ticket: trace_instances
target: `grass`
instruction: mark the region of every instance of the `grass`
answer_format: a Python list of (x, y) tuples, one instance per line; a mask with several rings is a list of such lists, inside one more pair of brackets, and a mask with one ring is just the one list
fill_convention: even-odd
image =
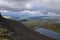
[(55, 23), (51, 22), (47, 22), (35, 21), (31, 21), (23, 23), (25, 24), (25, 25), (33, 30), (36, 30), (33, 28), (38, 27), (44, 28), (55, 31), (56, 32), (60, 33), (60, 26), (56, 26), (59, 25), (60, 25), (60, 24)]

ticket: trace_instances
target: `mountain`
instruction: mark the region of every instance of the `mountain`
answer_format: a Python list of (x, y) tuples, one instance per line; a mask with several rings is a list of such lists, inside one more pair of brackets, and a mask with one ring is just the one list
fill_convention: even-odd
[[(8, 13), (2, 13), (2, 16), (7, 16), (12, 18), (8, 18), (10, 19), (17, 20), (15, 19), (20, 20), (20, 18), (23, 18), (25, 19), (26, 18), (36, 20), (46, 19), (53, 20), (60, 20), (60, 16), (39, 16), (38, 14), (34, 14), (26, 13), (16, 13), (12, 12), (14, 13), (10, 12), (6, 12)], [(25, 18), (24, 18), (24, 17), (25, 17)]]
[(10, 38), (10, 40), (55, 40), (53, 39), (48, 37), (38, 33), (35, 31), (31, 30), (25, 26), (25, 25), (20, 22), (19, 22), (12, 20), (4, 18), (0, 15), (0, 27), (8, 30), (7, 32), (13, 32), (14, 36), (15, 34), (14, 39), (11, 35)]

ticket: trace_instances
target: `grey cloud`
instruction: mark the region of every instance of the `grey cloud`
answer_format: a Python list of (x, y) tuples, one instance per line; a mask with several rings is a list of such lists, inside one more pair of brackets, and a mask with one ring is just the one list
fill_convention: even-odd
[(19, 9), (20, 8), (12, 8), (5, 6), (0, 6), (0, 10), (3, 10), (15, 12), (19, 12), (25, 10), (23, 8)]
[[(39, 10), (43, 10), (45, 13), (45, 11), (48, 12), (48, 11), (53, 12), (60, 13), (60, 0), (0, 0), (0, 10), (6, 10), (11, 11), (18, 12), (22, 10), (26, 10), (28, 8), (25, 7), (26, 3), (29, 3), (32, 4), (32, 8), (27, 10), (31, 10), (35, 11)], [(30, 2), (31, 2), (32, 3), (30, 3)]]
[(4, 10), (11, 11), (18, 12), (24, 9), (26, 9), (25, 4), (26, 6), (27, 1), (28, 2), (32, 0), (0, 0), (0, 10)]
[[(32, 10), (40, 10), (52, 12), (60, 13), (60, 0), (37, 0), (32, 2), (33, 6)], [(45, 10), (46, 9), (48, 10)]]
[(45, 3), (42, 3), (44, 7), (48, 9), (49, 11), (53, 12), (60, 13), (60, 0), (47, 0), (43, 1)]
[(15, 2), (15, 1), (18, 2), (27, 2), (31, 0), (6, 0), (4, 1)]

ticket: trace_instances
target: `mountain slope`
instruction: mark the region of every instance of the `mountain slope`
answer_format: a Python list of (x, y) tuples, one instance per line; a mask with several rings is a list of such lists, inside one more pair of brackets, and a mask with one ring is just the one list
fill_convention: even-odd
[(0, 27), (3, 28), (7, 29), (9, 31), (14, 32), (12, 33), (16, 35), (15, 36), (14, 39), (11, 40), (53, 40), (53, 39), (46, 36), (40, 34), (27, 28), (25, 27), (27, 26), (23, 26), (25, 25), (21, 23), (13, 20), (2, 18), (4, 17), (0, 17)]

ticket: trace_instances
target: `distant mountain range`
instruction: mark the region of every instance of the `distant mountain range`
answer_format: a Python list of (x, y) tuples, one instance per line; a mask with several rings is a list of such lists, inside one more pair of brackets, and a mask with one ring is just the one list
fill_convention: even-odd
[(12, 13), (8, 12), (10, 13), (2, 13), (3, 16), (7, 16), (7, 19), (9, 15), (10, 17), (10, 19), (19, 19), (23, 18), (26, 19), (24, 18), (29, 19), (39, 20), (44, 19), (59, 19), (60, 21), (60, 16), (43, 16), (35, 15), (28, 13)]

